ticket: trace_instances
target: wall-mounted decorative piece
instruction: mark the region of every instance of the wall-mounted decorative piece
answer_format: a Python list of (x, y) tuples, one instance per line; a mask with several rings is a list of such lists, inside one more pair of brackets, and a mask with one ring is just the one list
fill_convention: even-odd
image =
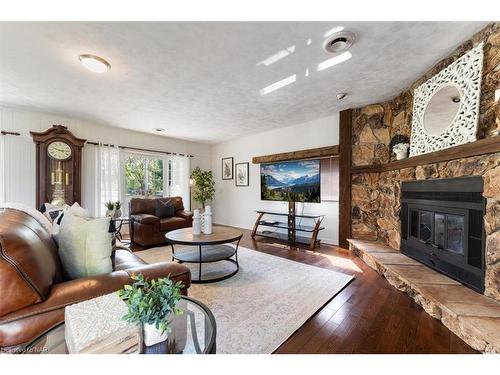
[(249, 186), (249, 164), (250, 163), (247, 162), (243, 163), (236, 163), (235, 166), (235, 173), (236, 177), (235, 182), (236, 186)]
[(431, 152), (474, 141), (476, 140), (483, 60), (483, 42), (471, 50), (414, 90), (412, 126), (410, 149), (410, 156), (418, 155)]
[(222, 180), (232, 180), (233, 178), (233, 172), (234, 168), (233, 163), (233, 157), (229, 157), (227, 158), (223, 158), (222, 161)]

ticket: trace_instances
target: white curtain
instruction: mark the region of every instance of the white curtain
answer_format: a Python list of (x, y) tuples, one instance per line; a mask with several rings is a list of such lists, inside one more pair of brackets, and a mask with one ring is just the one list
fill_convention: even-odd
[[(181, 196), (183, 199), (185, 209), (190, 211), (190, 187), (189, 183), (190, 171), (190, 158), (188, 157), (176, 155), (169, 155), (164, 158), (164, 186), (167, 188), (163, 190), (168, 193), (168, 196)], [(168, 167), (170, 161), (170, 183), (168, 185)]]
[(120, 160), (120, 152), (118, 147), (114, 146), (109, 146), (100, 144), (95, 148), (97, 149), (96, 162), (97, 186), (100, 187), (100, 194), (96, 195), (97, 212), (99, 212), (99, 216), (104, 216), (106, 211), (105, 202), (110, 201), (122, 201), (121, 175)]
[(121, 181), (120, 151), (118, 147), (100, 144), (96, 146), (87, 144), (83, 149), (82, 162), (82, 206), (88, 209), (91, 215), (95, 217), (103, 217), (106, 212), (105, 202), (110, 201), (114, 202), (119, 201), (123, 202), (122, 186)]
[(100, 192), (100, 188), (97, 184), (97, 172), (96, 168), (97, 162), (97, 146), (89, 144), (86, 144), (82, 151), (82, 199), (81, 206), (88, 209), (91, 216), (96, 217), (100, 216), (100, 208), (98, 207), (97, 196)]
[(34, 208), (36, 203), (35, 194), (35, 179), (36, 175), (35, 171), (36, 147), (31, 137), (25, 133), (20, 136), (8, 135), (0, 135), (0, 202), (9, 202), (22, 203)]

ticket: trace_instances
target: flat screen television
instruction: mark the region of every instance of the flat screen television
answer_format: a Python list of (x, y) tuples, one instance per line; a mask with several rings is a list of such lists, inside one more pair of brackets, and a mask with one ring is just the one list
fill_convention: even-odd
[(301, 161), (279, 162), (273, 163), (261, 164), (260, 168), (261, 188), (261, 200), (320, 203), (321, 202), (320, 187), (320, 160), (303, 160)]

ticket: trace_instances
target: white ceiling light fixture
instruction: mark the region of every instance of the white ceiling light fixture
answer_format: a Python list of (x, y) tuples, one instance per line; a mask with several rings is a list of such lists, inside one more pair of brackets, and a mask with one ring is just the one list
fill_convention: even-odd
[(101, 74), (106, 72), (111, 69), (111, 65), (104, 59), (98, 56), (90, 54), (83, 54), (79, 56), (80, 63), (87, 69), (95, 73)]
[(339, 55), (321, 62), (317, 67), (317, 71), (321, 71), (346, 61), (352, 58), (352, 54), (348, 51)]
[(324, 42), (324, 48), (327, 52), (332, 53), (337, 53), (349, 49), (354, 42), (355, 41), (355, 37), (354, 33), (347, 31), (343, 32), (339, 32), (332, 35)]
[(286, 86), (295, 82), (296, 82), (296, 74), (295, 74), (276, 82), (264, 88), (259, 91), (262, 96), (282, 88)]
[(342, 26), (337, 26), (331, 29), (330, 29), (324, 33), (323, 37), (326, 38), (327, 38), (332, 35), (336, 33), (340, 32), (344, 30), (344, 27)]

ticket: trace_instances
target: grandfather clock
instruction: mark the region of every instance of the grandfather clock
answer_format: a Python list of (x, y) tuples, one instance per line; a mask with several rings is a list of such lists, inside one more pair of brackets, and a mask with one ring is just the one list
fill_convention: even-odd
[(57, 205), (63, 205), (64, 203), (71, 205), (75, 202), (81, 203), (81, 152), (86, 140), (77, 138), (64, 126), (60, 125), (53, 125), (53, 127), (43, 132), (30, 132), (36, 145), (36, 199), (38, 208), (47, 202)]

